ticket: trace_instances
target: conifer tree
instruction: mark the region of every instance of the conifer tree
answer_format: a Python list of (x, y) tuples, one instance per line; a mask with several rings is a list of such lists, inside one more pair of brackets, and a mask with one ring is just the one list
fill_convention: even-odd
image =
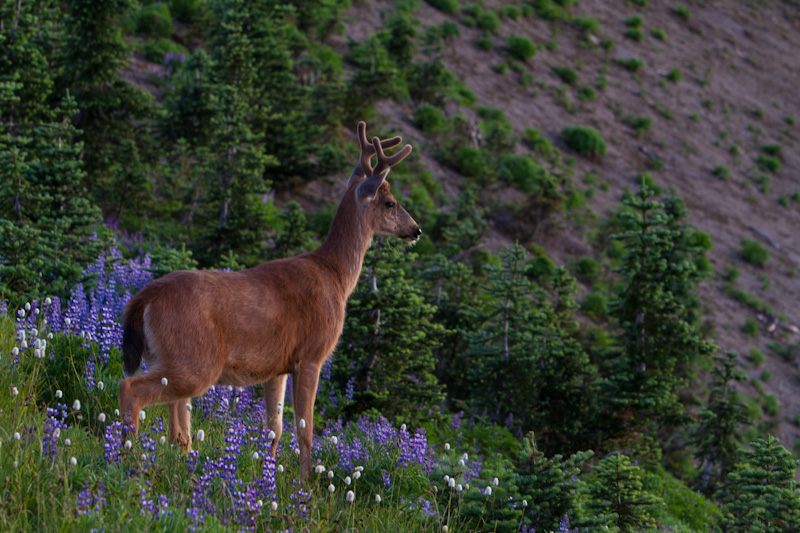
[(527, 501), (527, 505), (523, 510), (523, 522), (539, 531), (552, 531), (557, 529), (560, 521), (566, 515), (575, 518), (578, 504), (579, 494), (582, 484), (578, 477), (581, 465), (593, 455), (592, 451), (578, 452), (565, 459), (560, 454), (548, 459), (537, 447), (534, 433), (530, 431), (524, 440), (520, 466), (516, 470), (516, 483), (522, 498)]
[(742, 532), (789, 533), (800, 531), (800, 485), (794, 480), (800, 462), (773, 437), (769, 436), (766, 440), (760, 439), (750, 443), (750, 450), (742, 449), (738, 451), (741, 462), (737, 466), (728, 476), (730, 481), (726, 499), (725, 514), (722, 525), (725, 531)]
[(286, 204), (285, 209), (278, 215), (284, 225), (279, 233), (275, 238), (275, 245), (271, 252), (271, 256), (275, 258), (291, 257), (311, 249), (313, 245), (312, 232), (308, 230), (305, 213), (299, 203), (291, 201)]
[(403, 251), (391, 242), (379, 240), (368, 250), (362, 271), (363, 276), (349, 301), (344, 329), (333, 362), (333, 378), (340, 395), (346, 390), (348, 381), (354, 389), (351, 404), (343, 406), (347, 413), (352, 414), (373, 410), (387, 417), (410, 422), (419, 422), (437, 416), (444, 396), (435, 374), (434, 350), (439, 346), (443, 328), (433, 321), (434, 308), (424, 302), (420, 289), (410, 280), (406, 269), (414, 259), (414, 255)]
[(602, 521), (614, 525), (623, 532), (656, 525), (651, 513), (653, 507), (660, 503), (660, 499), (643, 490), (641, 469), (633, 464), (627, 456), (619, 453), (615, 453), (600, 461), (593, 470), (593, 478), (588, 489), (589, 500), (586, 505), (594, 514), (591, 520), (593, 527), (598, 527)]
[(725, 356), (715, 355), (716, 366), (712, 369), (713, 385), (706, 407), (700, 415), (700, 424), (694, 440), (695, 456), (700, 462), (697, 486), (703, 494), (714, 495), (726, 482), (729, 474), (735, 466), (738, 456), (737, 451), (740, 445), (740, 430), (747, 421), (747, 415), (736, 391), (733, 387), (733, 382), (745, 380), (747, 376), (737, 368), (736, 354), (728, 351)]
[(693, 287), (690, 276), (693, 266), (688, 260), (675, 264), (674, 251), (679, 233), (665, 226), (675, 220), (665, 215), (663, 205), (652, 199), (655, 193), (644, 183), (636, 194), (623, 199), (626, 210), (619, 215), (624, 225), (624, 232), (613, 237), (623, 242), (625, 250), (620, 271), (625, 281), (624, 287), (610, 304), (611, 313), (622, 329), (619, 341), (621, 354), (610, 362), (605, 386), (609, 412), (616, 421), (616, 431), (639, 431), (659, 426), (665, 422), (677, 423), (683, 419), (677, 393), (692, 372), (693, 364), (713, 353), (713, 345), (701, 339), (682, 300), (671, 290), (678, 284)]

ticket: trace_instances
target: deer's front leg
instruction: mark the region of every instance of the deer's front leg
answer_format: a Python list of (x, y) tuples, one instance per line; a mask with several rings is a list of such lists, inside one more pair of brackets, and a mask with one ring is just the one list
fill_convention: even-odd
[(306, 480), (311, 472), (311, 450), (313, 434), (313, 410), (318, 383), (320, 369), (317, 365), (301, 364), (293, 373), (293, 405), (295, 412), (297, 439), (300, 451), (300, 474), (301, 480)]
[(288, 373), (271, 379), (264, 383), (264, 393), (267, 427), (276, 434), (271, 444), (270, 452), (274, 460), (276, 456), (277, 448), (282, 432), (283, 404)]

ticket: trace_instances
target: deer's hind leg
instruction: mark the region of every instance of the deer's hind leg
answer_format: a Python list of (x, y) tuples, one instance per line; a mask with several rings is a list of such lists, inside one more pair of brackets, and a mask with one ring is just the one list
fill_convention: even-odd
[(192, 441), (191, 434), (191, 412), (188, 410), (191, 405), (191, 397), (169, 403), (169, 438), (170, 442), (179, 446), (187, 451), (191, 451), (191, 445)]
[[(282, 406), (284, 401), (286, 385), (288, 374), (284, 374), (273, 378), (264, 383), (264, 393), (267, 427), (274, 432), (276, 436), (270, 444), (271, 446), (270, 451), (273, 458), (275, 458), (278, 444), (282, 433)], [(278, 406), (281, 405), (280, 412)]]

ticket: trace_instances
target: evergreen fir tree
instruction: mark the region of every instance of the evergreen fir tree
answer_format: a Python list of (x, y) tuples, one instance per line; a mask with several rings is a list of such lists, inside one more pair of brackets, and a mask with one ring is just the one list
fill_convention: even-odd
[(342, 406), (347, 413), (354, 414), (372, 410), (387, 417), (415, 423), (437, 416), (444, 396), (435, 374), (434, 350), (439, 346), (443, 328), (433, 321), (434, 308), (424, 302), (421, 292), (409, 279), (406, 270), (415, 257), (379, 239), (367, 252), (362, 272), (363, 277), (349, 301), (344, 329), (333, 362), (333, 378), (340, 395), (348, 388), (348, 381), (354, 389), (352, 401), (343, 396), (339, 401), (351, 403)]
[(577, 513), (579, 494), (582, 484), (578, 477), (581, 465), (593, 455), (592, 451), (578, 452), (565, 460), (561, 454), (548, 458), (538, 450), (533, 432), (529, 432), (523, 442), (521, 464), (516, 470), (516, 484), (523, 499), (527, 500), (527, 506), (523, 508), (523, 522), (539, 531), (552, 531), (557, 529), (560, 521), (566, 515), (575, 518)]
[(283, 223), (280, 233), (275, 237), (275, 245), (272, 250), (270, 255), (275, 258), (292, 257), (309, 250), (313, 247), (312, 232), (308, 230), (305, 213), (299, 203), (291, 201), (286, 204), (285, 209), (278, 215)]
[(795, 480), (796, 472), (800, 462), (773, 437), (769, 436), (766, 440), (760, 439), (750, 443), (751, 450), (740, 449), (739, 454), (741, 461), (730, 475), (725, 508), (725, 516), (722, 523), (724, 531), (742, 532), (789, 533), (800, 531), (800, 487)]
[(733, 387), (733, 382), (746, 380), (746, 375), (737, 368), (736, 353), (729, 352), (722, 356), (713, 356), (718, 365), (712, 369), (713, 385), (706, 408), (700, 415), (700, 424), (694, 440), (695, 456), (700, 462), (697, 486), (704, 494), (713, 495), (724, 485), (738, 458), (737, 451), (740, 445), (740, 433), (742, 426), (748, 421), (744, 406), (741, 403), (737, 392)]
[(660, 499), (643, 490), (641, 469), (633, 464), (627, 456), (619, 453), (615, 453), (600, 461), (593, 470), (593, 479), (588, 488), (589, 500), (586, 505), (594, 514), (591, 521), (596, 528), (604, 521), (608, 524), (613, 524), (623, 532), (656, 525), (651, 513), (654, 506), (660, 504)]
[(676, 265), (673, 253), (679, 233), (665, 226), (675, 220), (665, 215), (663, 205), (653, 200), (653, 191), (643, 184), (637, 194), (622, 199), (627, 209), (619, 215), (626, 230), (613, 238), (623, 241), (625, 250), (620, 271), (627, 283), (610, 305), (610, 313), (623, 329), (619, 339), (621, 354), (609, 364), (606, 388), (607, 407), (617, 426), (615, 431), (639, 431), (658, 426), (666, 422), (677, 423), (683, 420), (677, 392), (691, 374), (693, 365), (713, 353), (713, 344), (701, 340), (683, 301), (671, 291), (678, 284), (693, 288), (690, 276), (692, 264), (685, 260)]

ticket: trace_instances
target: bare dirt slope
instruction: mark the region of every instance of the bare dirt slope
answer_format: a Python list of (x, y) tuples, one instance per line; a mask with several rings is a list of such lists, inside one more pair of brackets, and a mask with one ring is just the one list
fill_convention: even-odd
[[(792, 420), (800, 411), (800, 383), (796, 357), (786, 361), (768, 350), (769, 342), (798, 344), (800, 337), (784, 327), (786, 323), (800, 326), (797, 305), (800, 293), (800, 202), (792, 200), (786, 208), (777, 199), (800, 191), (800, 155), (797, 148), (800, 127), (787, 124), (787, 116), (800, 121), (800, 8), (776, 0), (754, 3), (720, 1), (688, 2), (689, 20), (674, 14), (675, 2), (652, 2), (643, 10), (619, 1), (584, 0), (572, 10), (573, 15), (594, 17), (601, 27), (591, 46), (576, 25), (564, 22), (552, 23), (537, 18), (505, 19), (489, 53), (475, 46), (481, 31), (461, 25), (461, 35), (448, 44), (445, 62), (476, 94), (479, 105), (503, 108), (519, 134), (528, 127), (538, 128), (567, 154), (558, 133), (572, 123), (596, 127), (609, 143), (608, 154), (600, 163), (578, 158), (576, 180), (591, 170), (611, 186), (608, 192), (597, 191), (589, 206), (604, 218), (618, 201), (625, 187), (635, 188), (637, 173), (649, 170), (649, 160), (656, 156), (664, 161), (663, 171), (651, 171), (658, 185), (672, 187), (686, 200), (692, 224), (711, 235), (714, 245), (709, 257), (718, 275), (732, 264), (742, 273), (734, 285), (766, 303), (786, 319), (771, 332), (764, 322), (759, 336), (747, 336), (741, 332), (745, 320), (758, 314), (721, 291), (724, 282), (719, 275), (704, 284), (702, 294), (708, 306), (708, 319), (718, 331), (717, 343), (724, 349), (740, 352), (743, 366), (754, 379), (766, 368), (772, 377), (762, 386), (780, 400), (782, 410), (776, 434), (786, 446), (793, 447), (800, 432)], [(535, 76), (535, 82), (523, 89), (518, 72), (499, 74), (492, 67), (507, 60), (505, 38), (512, 34), (529, 36), (536, 44), (556, 43), (547, 50), (544, 45), (524, 69)], [(356, 2), (349, 12), (345, 38), (359, 41), (383, 26), (381, 20), (394, 4), (390, 1)], [(561, 229), (542, 240), (550, 255), (565, 264), (590, 251), (582, 229), (563, 223)], [(425, 138), (408, 119), (411, 110), (395, 103), (379, 106), (385, 126), (417, 139)], [(755, 239), (770, 249), (770, 259), (764, 268), (747, 264), (738, 253), (741, 239)], [(760, 170), (755, 163), (765, 144), (781, 144), (781, 169), (774, 173)], [(573, 109), (565, 107), (560, 89), (563, 85), (551, 68), (569, 66), (579, 73), (581, 83), (567, 92)], [(445, 15), (424, 2), (417, 15), (424, 24), (439, 24), (446, 20), (460, 21), (461, 15)], [(426, 155), (425, 160), (448, 191), (458, 189), (459, 178)], [(622, 119), (628, 115), (651, 117), (654, 127), (639, 139)], [(601, 75), (608, 81), (595, 102), (583, 103), (577, 97), (578, 88), (594, 84)], [(638, 14), (643, 18), (644, 41), (625, 38), (625, 18)], [(644, 60), (644, 67), (635, 75), (614, 62), (618, 57)], [(764, 365), (756, 369), (745, 354), (757, 346), (769, 357)], [(712, 174), (716, 165), (728, 166), (732, 177), (727, 181)], [(677, 84), (666, 80), (667, 72), (678, 68), (683, 78)], [(607, 53), (595, 44), (610, 38), (615, 47)], [(496, 230), (494, 247), (503, 246), (509, 239)], [(649, 33), (658, 28), (668, 37), (663, 42)], [(764, 175), (772, 181), (762, 189), (756, 182)], [(497, 7), (504, 2), (486, 1), (485, 7)], [(757, 396), (756, 386), (749, 384), (746, 391)]]

